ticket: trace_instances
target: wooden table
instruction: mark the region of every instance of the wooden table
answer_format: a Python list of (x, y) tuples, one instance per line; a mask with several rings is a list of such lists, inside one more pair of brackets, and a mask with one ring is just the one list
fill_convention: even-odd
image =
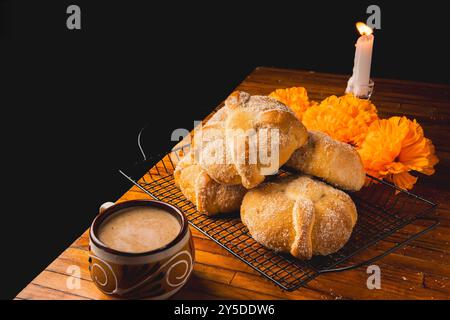
[[(437, 228), (394, 253), (377, 262), (381, 270), (381, 290), (369, 290), (366, 285), (368, 275), (365, 266), (351, 271), (319, 276), (305, 287), (292, 292), (285, 292), (200, 233), (192, 228), (196, 251), (196, 262), (193, 275), (186, 286), (173, 297), (177, 299), (446, 299), (450, 298), (450, 192), (449, 188), (450, 174), (450, 86), (415, 82), (380, 79), (375, 79), (375, 92), (372, 100), (377, 107), (382, 118), (394, 115), (406, 115), (412, 118), (416, 118), (423, 127), (427, 136), (433, 140), (440, 161), (433, 176), (421, 176), (414, 192), (439, 203), (436, 213), (441, 222)], [(95, 288), (88, 271), (88, 230), (82, 235), (25, 288), (18, 295), (16, 299), (111, 299)], [(295, 86), (303, 86), (307, 88), (310, 98), (319, 101), (333, 94), (341, 95), (344, 91), (348, 76), (260, 67), (255, 70), (236, 88), (254, 94), (268, 94), (274, 89)], [(376, 255), (392, 246), (393, 239), (380, 242), (362, 254), (366, 258)], [(134, 186), (117, 201), (149, 197), (139, 189)], [(68, 289), (67, 283), (74, 283), (70, 275), (80, 279), (79, 288)], [(419, 230), (423, 226), (416, 224), (402, 230), (405, 234)], [(69, 267), (79, 266), (79, 275)]]

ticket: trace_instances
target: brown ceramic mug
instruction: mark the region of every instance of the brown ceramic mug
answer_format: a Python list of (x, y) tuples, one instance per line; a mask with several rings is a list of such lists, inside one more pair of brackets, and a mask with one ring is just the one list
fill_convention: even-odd
[[(186, 217), (179, 209), (169, 204), (153, 200), (132, 200), (112, 205), (100, 213), (93, 221), (90, 231), (90, 245), (89, 268), (92, 279), (98, 288), (106, 294), (125, 298), (138, 299), (144, 298), (157, 299), (167, 299), (181, 289), (189, 278), (192, 272), (194, 261), (194, 246)], [(136, 253), (122, 252), (108, 247), (97, 238), (99, 228), (106, 219), (121, 210), (143, 206), (148, 206), (162, 209), (171, 214), (177, 219), (181, 226), (180, 231), (176, 238), (165, 246), (148, 252)]]

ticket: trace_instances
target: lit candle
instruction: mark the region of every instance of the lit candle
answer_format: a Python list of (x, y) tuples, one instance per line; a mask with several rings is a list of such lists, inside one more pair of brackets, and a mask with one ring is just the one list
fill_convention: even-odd
[(370, 87), (369, 89), (371, 62), (374, 38), (372, 29), (362, 22), (357, 22), (356, 27), (361, 35), (358, 39), (356, 45), (353, 74), (348, 83), (346, 93), (352, 93), (356, 96), (365, 98), (370, 95)]

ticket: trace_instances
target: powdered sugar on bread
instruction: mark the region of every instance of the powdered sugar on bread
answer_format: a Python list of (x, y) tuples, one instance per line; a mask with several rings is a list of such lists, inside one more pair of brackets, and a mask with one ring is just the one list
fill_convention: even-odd
[(244, 198), (241, 208), (241, 218), (255, 240), (267, 247), (276, 251), (287, 252), (298, 258), (309, 259), (314, 255), (326, 255), (337, 251), (348, 241), (357, 219), (356, 207), (350, 197), (345, 193), (308, 176), (291, 176), (279, 178), (275, 182), (266, 183), (248, 192)]

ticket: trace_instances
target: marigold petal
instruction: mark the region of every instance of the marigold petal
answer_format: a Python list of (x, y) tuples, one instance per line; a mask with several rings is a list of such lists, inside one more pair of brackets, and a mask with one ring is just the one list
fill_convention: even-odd
[(317, 104), (315, 101), (310, 101), (308, 97), (307, 90), (303, 87), (291, 87), (293, 88), (278, 89), (269, 94), (270, 97), (274, 98), (288, 106), (296, 115), (298, 119), (302, 120), (303, 114), (308, 108)]
[(401, 189), (410, 190), (412, 189), (418, 178), (413, 176), (407, 172), (404, 172), (392, 175), (391, 179), (393, 183)]
[(378, 118), (376, 107), (370, 101), (357, 98), (352, 95), (346, 95), (341, 97), (331, 96), (322, 101), (319, 105), (312, 106), (303, 113), (302, 122), (309, 130), (318, 130), (326, 133), (337, 140), (358, 146), (363, 142), (370, 124)]
[(416, 120), (411, 121), (405, 117), (390, 117), (392, 118), (374, 121), (369, 128), (365, 139), (358, 151), (360, 155), (367, 172), (374, 172), (373, 176), (386, 178), (392, 181), (398, 186), (405, 189), (411, 189), (417, 180), (417, 178), (407, 173), (412, 170), (424, 173), (429, 175), (434, 173), (434, 167), (439, 161), (435, 154), (435, 150), (434, 146), (430, 140), (424, 137), (423, 130)]

